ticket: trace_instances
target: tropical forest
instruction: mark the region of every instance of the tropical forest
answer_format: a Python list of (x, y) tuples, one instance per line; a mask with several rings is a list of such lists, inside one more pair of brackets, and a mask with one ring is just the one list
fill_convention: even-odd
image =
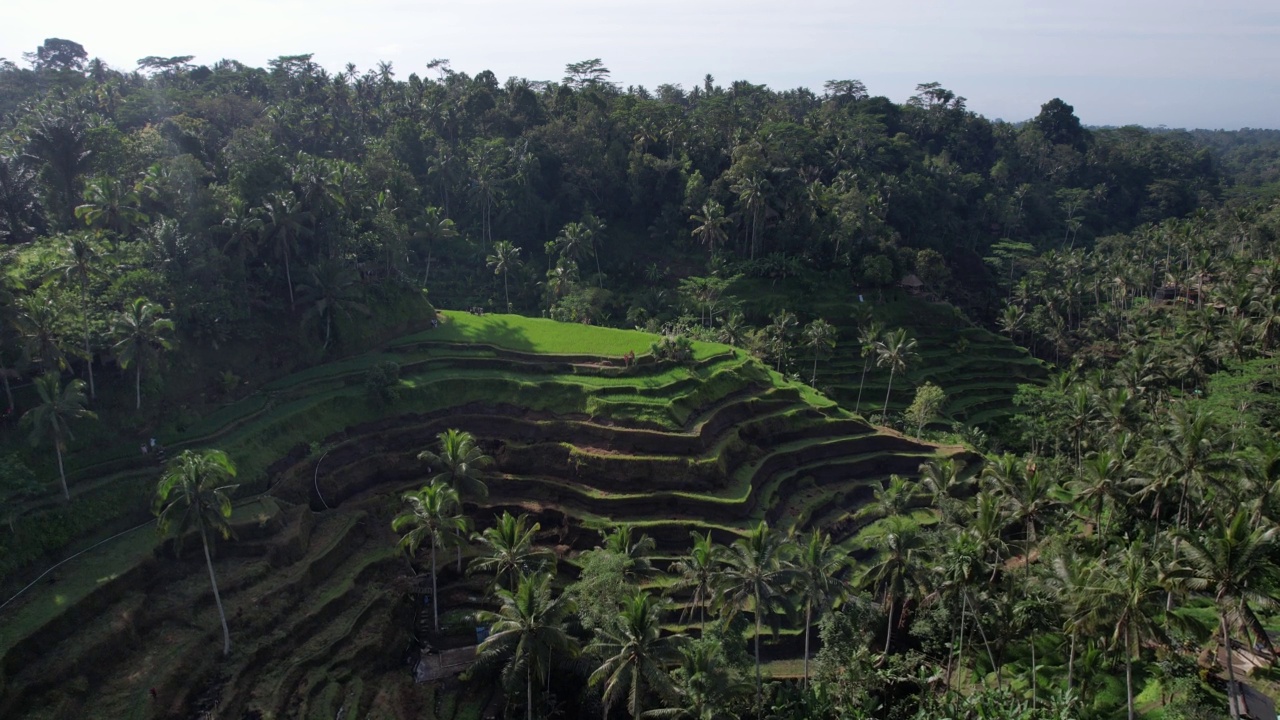
[(443, 58), (412, 70), (387, 63), (332, 72), (302, 53), (259, 66), (153, 55), (113, 68), (75, 41), (52, 37), (22, 58), (0, 61), (0, 718), (537, 719), (542, 718), (1049, 720), (1274, 718), (1280, 673), (1280, 131), (1086, 126), (1066, 99), (1044, 97), (1037, 116), (1006, 121), (975, 114), (960, 94), (926, 78), (902, 104), (874, 94), (856, 78), (782, 91), (743, 80), (623, 87), (599, 58), (569, 63), (554, 81), (465, 73)]

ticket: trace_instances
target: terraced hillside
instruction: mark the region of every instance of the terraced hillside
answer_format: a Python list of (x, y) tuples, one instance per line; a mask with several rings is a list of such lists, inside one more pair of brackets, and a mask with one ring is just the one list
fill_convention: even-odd
[[(946, 421), (959, 421), (978, 426), (988, 426), (1009, 416), (1014, 409), (1012, 399), (1019, 384), (1043, 382), (1048, 373), (1041, 362), (1006, 338), (975, 326), (953, 314), (949, 306), (908, 299), (884, 307), (887, 328), (905, 327), (918, 342), (918, 358), (908, 369), (905, 380), (901, 375), (895, 377), (888, 405), (890, 413), (900, 413), (911, 403), (916, 387), (928, 381), (942, 388), (948, 397), (942, 413)], [(875, 357), (871, 356), (859, 406), (858, 397), (864, 362), (858, 341), (858, 326), (852, 317), (833, 307), (833, 317), (824, 316), (838, 328), (839, 336), (833, 357), (819, 365), (818, 384), (845, 408), (859, 407), (863, 415), (881, 414), (888, 385), (888, 371), (875, 367)]]
[[(469, 430), (495, 459), (488, 500), (468, 510), (481, 525), (503, 508), (532, 513), (543, 523), (542, 541), (566, 554), (595, 544), (597, 529), (628, 521), (655, 538), (663, 555), (683, 551), (691, 529), (709, 529), (725, 541), (763, 517), (780, 527), (826, 527), (847, 543), (860, 528), (854, 513), (890, 473), (913, 475), (924, 460), (961, 453), (960, 448), (938, 448), (871, 426), (800, 384), (790, 383), (734, 348), (700, 343), (687, 363), (657, 362), (646, 354), (654, 336), (503, 316), (445, 315), (441, 328), (407, 337), (375, 352), (288, 377), (189, 430), (174, 446), (221, 446), (241, 465), (245, 503), (237, 512), (240, 540), (221, 545), (216, 564), (236, 646), (229, 658), (218, 657), (218, 624), (199, 553), (178, 561), (156, 547), (149, 528), (138, 529), (60, 568), (52, 584), (43, 582), (0, 615), (5, 688), (0, 717), (162, 717), (216, 707), (218, 717), (448, 716), (443, 699), (413, 684), (404, 661), (414, 623), (407, 564), (396, 552), (388, 524), (403, 491), (419, 485), (426, 471), (416, 457), (445, 427)], [(453, 618), (476, 606), (478, 587), (447, 575), (440, 600)], [(399, 383), (371, 386), (369, 370), (390, 361), (400, 366)], [(142, 483), (147, 475), (140, 469), (113, 475), (119, 482)], [(80, 482), (81, 493), (105, 491), (110, 479)], [(634, 366), (621, 359), (631, 349), (640, 357)]]

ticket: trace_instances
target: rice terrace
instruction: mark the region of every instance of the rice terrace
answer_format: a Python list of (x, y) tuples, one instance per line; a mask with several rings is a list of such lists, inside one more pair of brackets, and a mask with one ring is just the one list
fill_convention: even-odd
[(744, 81), (622, 86), (598, 58), (571, 63), (550, 81), (461, 72), (440, 58), (415, 71), (325, 67), (309, 54), (280, 56), (261, 66), (150, 55), (121, 71), (70, 40), (49, 37), (19, 65), (0, 57), (0, 719), (550, 719), (1055, 720), (1275, 718), (1280, 600), (1280, 132), (1090, 126), (1060, 97), (1019, 123), (988, 119), (939, 82), (922, 82), (900, 103), (851, 78), (783, 91)]

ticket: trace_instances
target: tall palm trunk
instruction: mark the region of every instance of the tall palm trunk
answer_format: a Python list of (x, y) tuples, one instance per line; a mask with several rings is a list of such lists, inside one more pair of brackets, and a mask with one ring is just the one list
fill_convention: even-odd
[(135, 383), (136, 405), (136, 410), (140, 410), (141, 405), (140, 394), (140, 386), (141, 366), (142, 362), (141, 353), (135, 359)]
[(886, 636), (884, 653), (887, 656), (889, 652), (892, 635), (893, 619), (895, 600), (893, 593), (889, 592), (887, 600), (888, 610), (888, 618), (886, 632)]
[(431, 577), (432, 587), (433, 622), (435, 631), (439, 634), (440, 628), (439, 624), (438, 607), (437, 576), (436, 555), (436, 544), (434, 538), (432, 538), (430, 549)]
[(855, 405), (855, 414), (859, 413), (860, 405), (860, 401), (863, 390), (866, 375), (869, 363), (869, 356), (864, 359), (864, 365), (862, 372), (857, 399)]
[(228, 625), (220, 596), (212, 563), (205, 529), (203, 523), (200, 523), (200, 533), (205, 557), (216, 605), (220, 619), (224, 638), (223, 655), (229, 655), (231, 648), (231, 644)]
[(1220, 608), (1220, 625), (1222, 640), (1226, 655), (1226, 666), (1228, 678), (1227, 692), (1230, 713), (1232, 718), (1236, 720), (1240, 719), (1240, 701), (1238, 689), (1235, 678), (1233, 653), (1224, 611)]
[(283, 252), (286, 271), (286, 276), (287, 286), (290, 302), (290, 309), (292, 313), (295, 309), (295, 303), (293, 286), (291, 278), (291, 272), (289, 260), (289, 254), (287, 248), (284, 253)]
[(81, 285), (82, 295), (82, 299), (81, 306), (83, 319), (84, 337), (84, 348), (87, 366), (90, 394), (91, 399), (96, 397), (95, 385), (93, 369), (93, 356), (90, 349), (89, 338), (89, 323), (87, 311), (87, 292), (83, 281)]
[(896, 363), (890, 363), (891, 371), (889, 382), (882, 411), (883, 415), (887, 416), (888, 412), (888, 404), (891, 392), (893, 379), (896, 368)]
[(757, 716), (760, 715), (762, 708), (762, 680), (760, 655), (761, 613), (759, 594), (758, 592), (754, 595), (755, 627), (755, 633), (754, 646), (757, 693)]
[(1127, 714), (1128, 720), (1137, 720), (1134, 704), (1134, 698), (1132, 678), (1132, 656), (1126, 640), (1125, 670), (1126, 688)]
[(63, 464), (61, 445), (61, 441), (55, 438), (55, 451), (57, 458), (60, 479), (65, 499), (70, 502), (70, 497)]
[(804, 670), (803, 687), (808, 688), (810, 649), (811, 622), (812, 598), (806, 600), (804, 651)]
[(527, 674), (527, 686), (526, 690), (527, 694), (527, 712), (526, 716), (527, 720), (532, 720), (533, 694), (532, 689), (533, 685), (532, 681), (533, 677), (533, 664), (531, 659), (528, 667)]

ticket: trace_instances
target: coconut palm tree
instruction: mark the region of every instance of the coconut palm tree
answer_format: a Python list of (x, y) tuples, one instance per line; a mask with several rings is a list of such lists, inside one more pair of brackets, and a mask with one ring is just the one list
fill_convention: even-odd
[(1099, 582), (1093, 589), (1090, 601), (1090, 613), (1112, 630), (1110, 640), (1111, 647), (1123, 653), (1125, 664), (1127, 709), (1129, 720), (1136, 718), (1132, 677), (1132, 661), (1148, 638), (1160, 636), (1161, 629), (1155, 618), (1161, 608), (1160, 557), (1139, 537), (1102, 562)]
[(37, 378), (34, 383), (41, 402), (25, 413), (22, 421), (31, 427), (30, 441), (34, 447), (47, 441), (53, 445), (57, 459), (60, 479), (65, 499), (70, 500), (63, 462), (63, 452), (67, 441), (73, 438), (70, 428), (70, 421), (81, 418), (97, 418), (96, 414), (85, 408), (84, 381), (74, 379), (63, 386), (57, 372), (49, 372)]
[(102, 274), (97, 265), (99, 255), (88, 239), (82, 235), (76, 235), (71, 237), (67, 245), (67, 261), (53, 268), (52, 272), (60, 276), (67, 282), (76, 284), (80, 292), (83, 330), (83, 350), (87, 365), (89, 393), (90, 398), (94, 398), (96, 394), (93, 370), (93, 353), (90, 346), (88, 299), (88, 285), (91, 278)]
[(624, 577), (632, 583), (649, 576), (653, 570), (649, 558), (657, 548), (653, 538), (643, 533), (636, 537), (631, 526), (627, 524), (620, 524), (611, 531), (602, 534), (603, 548), (622, 558), (624, 563)]
[(790, 603), (785, 590), (793, 572), (787, 558), (793, 547), (783, 535), (769, 529), (767, 522), (761, 521), (744, 537), (737, 539), (722, 556), (723, 564), (717, 576), (723, 606), (727, 609), (725, 620), (732, 619), (739, 612), (751, 612), (754, 617), (755, 629), (754, 648), (756, 677), (757, 703), (762, 703), (762, 683), (760, 653), (760, 640), (765, 614), (773, 621), (778, 610), (790, 613)]
[(38, 363), (46, 372), (59, 372), (67, 368), (66, 353), (62, 345), (62, 340), (59, 324), (60, 314), (51, 297), (44, 292), (23, 297), (18, 303), (14, 321), (14, 325), (22, 341), (22, 353), (24, 361)]
[(712, 540), (711, 534), (709, 530), (704, 536), (694, 531), (690, 533), (693, 543), (688, 556), (674, 562), (670, 568), (670, 574), (675, 576), (675, 581), (670, 587), (670, 592), (691, 591), (691, 597), (681, 616), (682, 621), (690, 616), (696, 607), (700, 615), (700, 629), (705, 632), (705, 621), (706, 609), (714, 597), (714, 583), (723, 548)]
[(399, 543), (411, 557), (416, 554), (424, 540), (428, 543), (434, 630), (439, 633), (436, 548), (447, 542), (449, 538), (457, 539), (465, 536), (469, 523), (463, 514), (457, 491), (445, 483), (436, 480), (414, 492), (405, 494), (402, 499), (409, 504), (410, 508), (392, 520), (392, 531), (404, 533)]
[(875, 321), (870, 321), (859, 326), (858, 335), (860, 354), (864, 359), (864, 365), (862, 370), (857, 399), (855, 405), (855, 415), (860, 411), (860, 402), (865, 383), (865, 379), (870, 361), (876, 354), (876, 345), (883, 332), (883, 325)]
[(135, 368), (136, 410), (141, 408), (140, 384), (143, 364), (155, 358), (159, 350), (167, 350), (173, 347), (168, 335), (174, 331), (174, 322), (161, 316), (162, 310), (160, 305), (141, 297), (135, 299), (120, 313), (115, 316), (113, 327), (113, 336), (116, 341), (113, 349), (121, 367), (126, 369), (132, 364)]
[(1233, 654), (1230, 636), (1231, 627), (1243, 625), (1248, 628), (1258, 641), (1270, 646), (1270, 640), (1252, 607), (1274, 610), (1279, 605), (1274, 590), (1280, 575), (1272, 559), (1277, 534), (1280, 530), (1275, 527), (1255, 528), (1249, 523), (1249, 510), (1242, 508), (1230, 516), (1217, 513), (1205, 533), (1187, 537), (1180, 550), (1187, 572), (1185, 580), (1187, 588), (1212, 596), (1218, 610), (1221, 642), (1225, 651), (1230, 711), (1233, 718), (1240, 718), (1239, 694), (1235, 679)]
[(322, 347), (327, 349), (331, 340), (334, 316), (339, 315), (350, 316), (353, 311), (367, 316), (371, 314), (369, 307), (360, 302), (361, 294), (358, 275), (353, 268), (336, 260), (322, 259), (319, 263), (308, 267), (306, 281), (295, 288), (306, 307), (302, 317), (304, 324), (311, 321), (324, 322), (324, 339)]
[(814, 621), (814, 612), (816, 607), (819, 622), (822, 615), (846, 590), (841, 576), (851, 563), (848, 554), (839, 548), (833, 546), (829, 535), (815, 530), (798, 542), (799, 551), (793, 561), (796, 590), (805, 603), (804, 635), (804, 683), (807, 688), (809, 676), (810, 642)]
[(454, 221), (447, 217), (447, 208), (444, 212), (439, 207), (429, 206), (423, 212), (417, 222), (418, 228), (410, 238), (414, 245), (423, 244), (426, 249), (425, 253), (418, 251), (419, 255), (425, 255), (423, 285), (427, 285), (432, 262), (434, 248), (437, 243), (457, 237), (458, 233)]
[(578, 653), (578, 644), (565, 630), (565, 622), (574, 610), (561, 594), (554, 597), (551, 591), (551, 573), (520, 576), (514, 590), (500, 589), (496, 593), (500, 605), (497, 613), (483, 613), (480, 619), (492, 623), (490, 633), (477, 649), (477, 668), (501, 665), (501, 681), (508, 693), (517, 692), (522, 680), (526, 696), (526, 719), (532, 720), (534, 679), (546, 680), (555, 657), (570, 658)]
[(449, 484), (464, 498), (471, 496), (481, 499), (488, 498), (488, 488), (480, 478), (480, 470), (493, 464), (493, 460), (478, 447), (474, 436), (469, 432), (451, 428), (438, 434), (439, 454), (426, 450), (420, 452), (416, 458), (438, 469), (438, 473), (429, 479), (433, 481), (439, 479)]
[(264, 241), (273, 248), (277, 256), (281, 258), (285, 266), (287, 287), (291, 311), (295, 308), (294, 285), (292, 281), (290, 259), (298, 250), (298, 240), (311, 232), (306, 225), (311, 216), (291, 192), (277, 192), (271, 194), (257, 210), (262, 219), (265, 234)]
[(236, 467), (224, 452), (210, 449), (200, 451), (186, 450), (168, 463), (157, 486), (152, 510), (158, 517), (157, 529), (161, 534), (174, 532), (179, 549), (185, 534), (194, 526), (200, 536), (224, 638), (223, 655), (229, 654), (231, 649), (229, 630), (211, 559), (209, 532), (216, 532), (225, 539), (233, 534), (228, 520), (233, 512), (229, 496), (239, 485), (224, 484), (236, 476)]
[(626, 696), (626, 709), (632, 718), (642, 717), (646, 695), (655, 694), (667, 700), (675, 699), (676, 692), (667, 668), (676, 662), (678, 645), (685, 638), (680, 635), (663, 635), (661, 627), (662, 605), (643, 590), (636, 590), (620, 607), (616, 624), (599, 628), (596, 639), (587, 650), (605, 659), (589, 678), (589, 686), (603, 685), (603, 717), (607, 718), (610, 710), (621, 697)]
[(101, 176), (92, 179), (87, 183), (83, 193), (84, 204), (77, 206), (74, 210), (75, 217), (83, 221), (90, 228), (110, 231), (124, 239), (133, 228), (147, 222), (148, 217), (141, 209), (141, 198), (135, 189), (119, 179), (109, 176)]
[(907, 519), (898, 517), (888, 519), (886, 529), (880, 539), (881, 550), (877, 561), (865, 570), (858, 584), (868, 588), (878, 590), (882, 595), (887, 614), (887, 627), (884, 653), (888, 653), (891, 645), (895, 611), (899, 602), (916, 595), (923, 595), (926, 584), (926, 560), (929, 544), (917, 526)]
[(916, 339), (908, 337), (907, 332), (903, 327), (884, 335), (882, 339), (875, 344), (876, 360), (877, 367), (889, 367), (891, 370), (882, 413), (887, 414), (889, 398), (891, 394), (893, 378), (896, 372), (905, 371), (908, 366), (917, 356), (917, 343)]
[(813, 369), (811, 375), (811, 386), (816, 388), (816, 373), (819, 355), (828, 352), (835, 347), (837, 333), (833, 325), (820, 318), (812, 321), (804, 327), (803, 334), (806, 342), (813, 351), (814, 359)]
[(494, 244), (494, 253), (486, 258), (487, 267), (492, 268), (495, 274), (501, 274), (504, 282), (504, 295), (507, 311), (510, 312), (512, 307), (509, 298), (508, 278), (510, 271), (520, 268), (524, 264), (520, 257), (521, 249), (508, 240), (503, 240)]
[(723, 206), (715, 200), (711, 199), (704, 203), (701, 210), (701, 215), (691, 215), (689, 220), (697, 225), (690, 234), (708, 248), (709, 254), (714, 255), (717, 245), (724, 242), (728, 237), (725, 227), (730, 223), (730, 219), (725, 216)]
[(527, 514), (512, 516), (508, 510), (493, 525), (472, 538), (481, 545), (479, 555), (471, 561), (467, 570), (468, 574), (481, 573), (492, 575), (494, 585), (501, 588), (515, 589), (520, 576), (540, 571), (547, 565), (554, 562), (554, 557), (549, 551), (535, 546), (534, 541), (541, 527), (539, 523), (530, 524)]

